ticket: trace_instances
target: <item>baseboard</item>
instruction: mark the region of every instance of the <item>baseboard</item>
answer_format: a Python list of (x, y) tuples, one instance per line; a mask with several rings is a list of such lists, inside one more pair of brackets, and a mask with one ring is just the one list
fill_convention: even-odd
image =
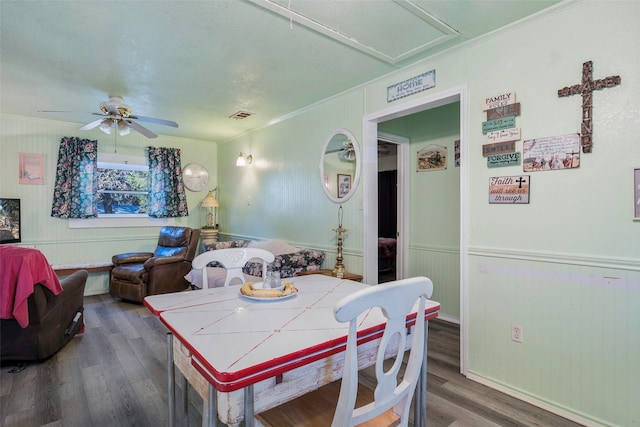
[(460, 325), (460, 319), (444, 314), (439, 314), (437, 318), (437, 319), (451, 323), (455, 324)]
[(553, 405), (545, 401), (536, 398), (532, 396), (509, 387), (497, 382), (495, 382), (484, 377), (467, 372), (467, 378), (508, 395), (557, 415), (572, 421), (588, 427), (610, 427), (609, 425), (599, 422), (558, 406)]

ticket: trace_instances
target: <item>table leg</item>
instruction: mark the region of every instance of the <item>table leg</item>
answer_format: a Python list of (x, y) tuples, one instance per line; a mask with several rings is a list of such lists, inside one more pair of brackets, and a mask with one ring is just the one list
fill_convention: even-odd
[(168, 423), (169, 427), (175, 427), (175, 372), (174, 368), (173, 347), (173, 337), (172, 333), (167, 333), (167, 371), (168, 391), (168, 412), (169, 418)]
[(254, 389), (252, 384), (244, 388), (244, 427), (254, 427), (255, 416), (254, 413)]
[(180, 385), (182, 389), (182, 410), (183, 414), (186, 418), (188, 424), (188, 382), (185, 376), (186, 375), (181, 375), (180, 381)]
[(427, 394), (427, 362), (428, 354), (427, 356), (428, 330), (428, 321), (425, 321), (425, 336), (423, 350), (423, 359), (415, 394), (414, 409), (414, 427), (426, 427), (426, 416), (427, 410), (426, 406)]
[(217, 427), (218, 423), (217, 409), (216, 392), (213, 386), (209, 383), (208, 390), (208, 427)]

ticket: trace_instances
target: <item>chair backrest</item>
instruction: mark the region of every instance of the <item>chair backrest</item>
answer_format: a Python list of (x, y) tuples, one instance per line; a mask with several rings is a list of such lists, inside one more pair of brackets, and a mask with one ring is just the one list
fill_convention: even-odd
[[(358, 425), (379, 415), (392, 408), (400, 418), (400, 426), (408, 426), (410, 404), (421, 370), (423, 355), (426, 350), (424, 312), (426, 299), (431, 296), (433, 288), (431, 280), (425, 277), (416, 277), (382, 284), (351, 294), (339, 301), (334, 310), (336, 319), (341, 322), (350, 322), (343, 375), (338, 404), (334, 416), (332, 427), (344, 427)], [(358, 316), (371, 308), (379, 307), (387, 319), (386, 326), (377, 351), (375, 369), (377, 384), (373, 394), (375, 401), (355, 409), (358, 381), (357, 332)], [(413, 312), (419, 313), (416, 318), (408, 361), (403, 377), (397, 378), (403, 361), (407, 336), (407, 315)], [(398, 348), (393, 365), (388, 371), (384, 370), (385, 353), (390, 352), (397, 343)]]
[(198, 244), (200, 234), (200, 230), (194, 229), (187, 227), (165, 226), (160, 229), (157, 247), (154, 253), (155, 257), (183, 256), (185, 260), (189, 261), (193, 260)]
[(216, 261), (220, 263), (226, 268), (227, 272), (224, 287), (228, 286), (233, 278), (239, 278), (242, 284), (245, 282), (243, 268), (248, 261), (255, 258), (263, 260), (262, 271), (262, 277), (265, 277), (267, 269), (267, 263), (272, 263), (276, 257), (270, 252), (262, 249), (254, 248), (230, 248), (228, 249), (221, 249), (205, 252), (195, 257), (192, 263), (192, 268), (197, 270), (202, 268), (202, 289), (207, 289), (208, 287), (206, 268), (209, 263)]

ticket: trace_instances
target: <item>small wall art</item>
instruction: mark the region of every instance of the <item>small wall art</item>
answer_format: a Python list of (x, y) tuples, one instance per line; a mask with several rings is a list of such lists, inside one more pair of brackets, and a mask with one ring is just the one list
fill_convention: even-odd
[(522, 176), (511, 176), (493, 177), (489, 178), (489, 204), (529, 204), (530, 182), (530, 175), (524, 175)]
[(565, 135), (526, 140), (523, 143), (523, 172), (545, 171), (578, 168), (580, 165), (580, 135), (576, 133)]
[(417, 172), (443, 170), (447, 168), (448, 149), (446, 147), (434, 145), (431, 145), (417, 152)]
[(337, 175), (338, 185), (338, 198), (340, 198), (344, 197), (348, 194), (351, 189), (351, 175), (347, 174), (339, 174)]
[(460, 154), (461, 156), (460, 147), (460, 140), (456, 140), (455, 142), (454, 140), (454, 153), (455, 167), (460, 167)]
[(19, 153), (19, 178), (18, 180), (19, 184), (44, 184), (44, 154), (32, 153)]

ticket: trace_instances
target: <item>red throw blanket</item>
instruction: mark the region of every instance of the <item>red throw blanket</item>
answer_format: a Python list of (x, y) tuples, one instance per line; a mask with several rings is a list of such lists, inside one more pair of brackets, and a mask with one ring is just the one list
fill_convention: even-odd
[(39, 283), (50, 290), (56, 295), (62, 292), (62, 287), (58, 278), (43, 254), (37, 249), (9, 245), (0, 247), (0, 319), (7, 319), (15, 318), (21, 327), (26, 328), (29, 324), (29, 316), (27, 299), (33, 293), (35, 285)]

